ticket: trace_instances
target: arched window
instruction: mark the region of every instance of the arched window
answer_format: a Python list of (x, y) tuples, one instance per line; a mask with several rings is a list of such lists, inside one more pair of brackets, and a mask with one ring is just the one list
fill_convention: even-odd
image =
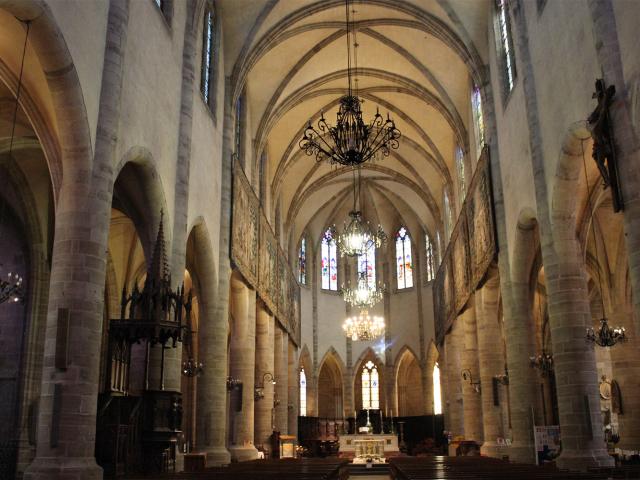
[(473, 121), (477, 152), (478, 159), (485, 142), (485, 130), (482, 107), (481, 92), (479, 86), (474, 86), (471, 98)]
[(333, 230), (330, 228), (325, 231), (322, 239), (321, 250), (321, 263), (322, 289), (328, 290), (337, 291), (337, 273), (338, 269), (337, 258), (337, 249)]
[(435, 264), (434, 245), (429, 234), (426, 234), (425, 237), (426, 269), (426, 279), (428, 282), (434, 280), (435, 276)]
[(213, 98), (212, 91), (215, 87), (214, 82), (215, 60), (214, 56), (216, 39), (215, 36), (215, 12), (212, 5), (209, 1), (204, 14), (202, 54), (201, 77), (201, 91), (205, 102), (211, 109), (214, 103), (212, 99)]
[(396, 236), (396, 251), (397, 273), (397, 281), (398, 289), (408, 288), (413, 286), (412, 258), (411, 245), (411, 239), (405, 227), (401, 227)]
[(302, 369), (301, 367), (299, 379), (300, 389), (300, 416), (307, 416), (307, 386), (306, 375), (303, 367)]
[(450, 237), (452, 232), (452, 214), (450, 200), (448, 192), (445, 189), (443, 196), (444, 215), (445, 237), (447, 241)]
[(160, 10), (160, 11), (169, 25), (171, 21), (173, 7), (172, 0), (153, 0), (156, 5)]
[(436, 249), (437, 259), (436, 266), (439, 266), (442, 260), (442, 256), (443, 248), (442, 241), (439, 229), (437, 232), (436, 230), (436, 246), (435, 244)]
[(376, 284), (376, 277), (375, 254), (375, 245), (371, 245), (367, 250), (364, 255), (358, 255), (358, 279), (362, 274), (366, 274), (367, 284), (373, 288)]
[(442, 403), (441, 392), (440, 375), (440, 371), (438, 363), (435, 363), (433, 371), (433, 397), (434, 413), (435, 415), (442, 414)]
[(368, 361), (363, 367), (362, 376), (362, 409), (380, 409), (379, 398), (379, 376), (377, 368), (372, 361)]
[(460, 146), (456, 146), (455, 151), (455, 162), (458, 179), (459, 192), (460, 198), (460, 204), (461, 206), (466, 194), (466, 176), (464, 158), (464, 152)]
[(301, 285), (306, 285), (306, 277), (307, 279), (306, 270), (306, 239), (304, 236), (301, 238), (300, 245), (298, 255), (298, 280)]
[(500, 65), (503, 89), (503, 95), (505, 99), (512, 90), (517, 76), (514, 52), (514, 47), (511, 30), (508, 0), (495, 0), (495, 17), (494, 24), (496, 43), (496, 48)]

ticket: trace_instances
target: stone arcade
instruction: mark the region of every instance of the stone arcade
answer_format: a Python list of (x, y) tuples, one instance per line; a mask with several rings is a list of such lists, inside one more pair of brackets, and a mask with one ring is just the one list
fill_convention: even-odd
[[(444, 471), (451, 479), (470, 471), (485, 479), (497, 470), (536, 477), (535, 463), (554, 462), (547, 475), (566, 475), (558, 469), (595, 470), (606, 479), (614, 467), (636, 476), (640, 445), (640, 155), (640, 0), (0, 0), (0, 479), (85, 480), (209, 469), (214, 478), (343, 478), (352, 458), (384, 457), (384, 468), (373, 473), (407, 479)], [(332, 126), (347, 94), (358, 99), (364, 125), (377, 118), (391, 141), (357, 169), (321, 159), (301, 139), (323, 118)], [(339, 236), (354, 209), (387, 244), (368, 246), (356, 257), (343, 256)], [(341, 328), (346, 318), (384, 321), (384, 333), (371, 341), (347, 337)], [(357, 286), (379, 289), (362, 308), (345, 303), (341, 290)], [(368, 421), (375, 436), (356, 434)], [(320, 129), (315, 141), (328, 141), (331, 133)], [(463, 452), (491, 458), (450, 458)]]

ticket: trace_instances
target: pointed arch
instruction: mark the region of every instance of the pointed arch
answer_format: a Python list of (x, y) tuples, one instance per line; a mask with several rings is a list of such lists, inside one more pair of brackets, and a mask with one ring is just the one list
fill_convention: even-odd
[(411, 241), (411, 236), (408, 230), (405, 226), (401, 226), (396, 232), (395, 237), (395, 247), (396, 279), (398, 291), (399, 290), (413, 287), (414, 282), (413, 273), (413, 255)]
[(318, 407), (318, 416), (322, 418), (342, 418), (344, 415), (343, 396), (344, 388), (344, 375), (345, 367), (339, 355), (332, 346), (325, 354), (318, 370), (318, 378), (317, 385), (318, 397), (317, 401)]
[(395, 373), (395, 379), (397, 411), (397, 416), (416, 416), (425, 414), (424, 388), (422, 374), (422, 369), (418, 357), (409, 346), (405, 345), (400, 351), (396, 358)]

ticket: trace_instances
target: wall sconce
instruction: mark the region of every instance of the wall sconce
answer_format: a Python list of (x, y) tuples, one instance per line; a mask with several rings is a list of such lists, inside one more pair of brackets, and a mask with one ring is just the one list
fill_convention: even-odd
[(261, 384), (255, 387), (254, 396), (255, 400), (259, 400), (264, 398), (264, 394), (265, 382), (270, 382), (274, 385), (276, 385), (276, 380), (271, 372), (267, 372), (263, 374)]
[(549, 376), (553, 373), (554, 368), (553, 355), (544, 351), (536, 356), (530, 356), (530, 367), (540, 370), (542, 377)]
[(507, 386), (509, 385), (509, 375), (507, 370), (505, 367), (505, 372), (502, 374), (494, 375), (494, 377), (493, 377), (497, 383)]
[(234, 389), (237, 389), (242, 386), (242, 382), (240, 379), (236, 379), (230, 376), (228, 376), (226, 380), (226, 382), (227, 390), (230, 391)]
[(481, 391), (481, 386), (479, 381), (474, 382), (472, 376), (471, 372), (469, 369), (465, 369), (461, 371), (461, 375), (464, 381), (467, 381), (473, 388), (476, 393), (480, 393)]

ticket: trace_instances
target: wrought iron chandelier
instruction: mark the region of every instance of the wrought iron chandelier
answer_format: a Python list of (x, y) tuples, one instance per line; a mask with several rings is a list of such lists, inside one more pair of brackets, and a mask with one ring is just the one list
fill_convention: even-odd
[(401, 133), (387, 113), (386, 121), (378, 110), (368, 126), (363, 119), (361, 107), (362, 101), (358, 96), (356, 79), (356, 89), (353, 88), (352, 55), (351, 37), (353, 44), (354, 69), (357, 75), (357, 47), (356, 33), (351, 19), (349, 5), (351, 0), (346, 0), (347, 48), (347, 59), (348, 93), (341, 98), (335, 127), (328, 124), (322, 112), (315, 128), (310, 119), (299, 144), (300, 148), (309, 156), (315, 155), (317, 161), (327, 160), (332, 164), (340, 164), (346, 166), (356, 166), (380, 156), (389, 156), (391, 150), (399, 147), (399, 140)]
[(342, 286), (340, 293), (343, 298), (350, 306), (360, 308), (369, 308), (373, 306), (383, 299), (384, 293), (384, 285), (370, 285), (367, 278), (366, 272), (362, 272), (359, 276), (356, 289)]
[(588, 341), (592, 342), (601, 347), (609, 347), (613, 346), (619, 342), (622, 342), (627, 340), (626, 332), (624, 327), (610, 327), (606, 318), (602, 318), (600, 327), (597, 331), (592, 327), (588, 327), (587, 330), (586, 337)]
[(530, 367), (540, 370), (542, 376), (549, 376), (553, 371), (554, 365), (553, 360), (553, 356), (547, 352), (543, 351), (542, 353), (535, 356), (530, 356)]
[(7, 280), (0, 279), (0, 304), (7, 302), (11, 302), (15, 303), (23, 300), (24, 296), (22, 286), (22, 279), (19, 275), (9, 272), (7, 276)]
[[(16, 303), (24, 300), (23, 280), (21, 276), (16, 273), (9, 272), (5, 280), (0, 278), (0, 304), (7, 302), (11, 302)], [(30, 27), (30, 22), (26, 22), (26, 30), (22, 55), (20, 72), (17, 86), (15, 103), (8, 154), (8, 158), (12, 158), (12, 154), (19, 102), (22, 86), (22, 82), (27, 43)], [(6, 201), (1, 201), (0, 220), (0, 235), (2, 231), (1, 227), (4, 219), (4, 212), (6, 208)]]
[(201, 362), (197, 362), (193, 357), (189, 357), (187, 361), (183, 362), (182, 369), (182, 374), (187, 377), (196, 377), (202, 375), (204, 372), (204, 364)]
[(347, 337), (351, 338), (352, 341), (369, 341), (377, 339), (384, 334), (385, 328), (385, 322), (383, 317), (379, 316), (371, 316), (367, 310), (362, 310), (358, 315), (346, 318), (343, 324), (343, 329)]
[(354, 167), (353, 172), (353, 190), (354, 194), (353, 203), (353, 207), (349, 214), (351, 219), (348, 223), (346, 222), (342, 232), (336, 236), (336, 245), (342, 256), (357, 256), (364, 255), (373, 247), (378, 248), (386, 244), (387, 237), (380, 224), (374, 231), (369, 222), (364, 220), (360, 208), (359, 202), (361, 182), (361, 176), (360, 167)]

